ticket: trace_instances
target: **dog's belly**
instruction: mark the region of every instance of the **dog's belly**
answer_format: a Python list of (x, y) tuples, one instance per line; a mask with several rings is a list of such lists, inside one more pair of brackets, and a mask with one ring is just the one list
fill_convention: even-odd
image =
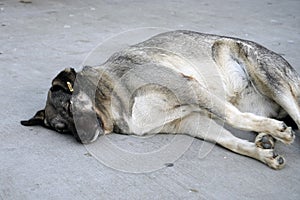
[(229, 102), (235, 106), (242, 112), (247, 112), (266, 117), (279, 118), (285, 117), (286, 114), (280, 106), (275, 102), (271, 99), (260, 92), (252, 81), (243, 65), (236, 63), (234, 60), (228, 59), (224, 67), (219, 66), (218, 68), (223, 85), (225, 93), (225, 99)]
[(241, 112), (247, 112), (266, 117), (279, 118), (284, 117), (285, 113), (286, 114), (278, 104), (269, 98), (259, 92), (258, 91), (249, 81), (248, 84), (243, 90), (238, 93), (235, 93), (235, 96), (226, 96), (228, 97), (228, 101), (238, 108)]

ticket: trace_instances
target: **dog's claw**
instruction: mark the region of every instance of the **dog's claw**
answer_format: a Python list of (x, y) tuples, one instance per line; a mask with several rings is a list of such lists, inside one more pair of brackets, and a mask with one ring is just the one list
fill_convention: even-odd
[(285, 131), (288, 127), (283, 121), (282, 126), (282, 131)]
[(281, 165), (284, 163), (284, 158), (280, 156), (277, 158), (278, 163)]
[(295, 133), (292, 129), (291, 131), (291, 136), (294, 140), (295, 138)]
[(280, 122), (279, 124), (279, 128), (278, 126), (277, 131), (270, 132), (271, 135), (277, 139), (285, 144), (289, 144), (293, 143), (295, 136), (295, 134), (291, 127), (287, 126), (284, 122)]
[(280, 155), (276, 154), (276, 156), (270, 161), (272, 162), (267, 163), (271, 168), (276, 169), (282, 169), (285, 165), (285, 161), (284, 157), (283, 157)]

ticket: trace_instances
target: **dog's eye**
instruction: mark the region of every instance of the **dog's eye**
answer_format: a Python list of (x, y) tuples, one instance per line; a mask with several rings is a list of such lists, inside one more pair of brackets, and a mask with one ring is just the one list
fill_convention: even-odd
[(72, 94), (72, 92), (71, 91), (67, 89), (62, 86), (58, 85), (53, 85), (50, 89), (50, 90), (52, 93), (55, 92), (59, 92), (60, 91), (67, 94)]
[(50, 88), (51, 92), (54, 92), (64, 90), (64, 88), (58, 85), (54, 85)]
[(73, 102), (71, 100), (69, 101), (68, 110), (71, 114), (72, 112), (72, 106)]
[(70, 109), (71, 105), (70, 102), (67, 102), (67, 111), (69, 111), (70, 113)]
[(63, 107), (64, 110), (69, 113), (72, 113), (72, 107), (71, 103), (73, 102), (69, 101), (65, 103)]

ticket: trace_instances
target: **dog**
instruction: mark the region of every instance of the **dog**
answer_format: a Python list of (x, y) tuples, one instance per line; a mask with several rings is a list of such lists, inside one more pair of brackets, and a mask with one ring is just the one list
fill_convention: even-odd
[[(39, 111), (30, 119), (20, 123), (26, 126), (41, 125), (61, 133), (72, 133), (79, 142), (86, 143), (94, 142), (101, 134), (115, 133), (141, 135), (160, 133), (184, 134), (214, 142), (234, 152), (259, 160), (274, 169), (282, 169), (286, 163), (284, 157), (273, 152), (276, 139), (285, 144), (291, 144), (295, 137), (294, 131), (281, 120), (288, 115), (300, 128), (300, 111), (299, 107), (300, 87), (300, 78), (297, 73), (283, 57), (254, 42), (236, 38), (201, 33), (183, 30), (178, 30), (159, 34), (141, 43), (131, 46), (113, 54), (105, 63), (95, 67), (86, 66), (78, 73), (72, 68), (68, 68), (59, 73), (53, 80), (48, 95), (45, 109)], [(254, 142), (242, 139), (233, 135), (228, 129), (224, 128), (224, 124), (240, 130), (251, 131), (257, 134)], [(204, 132), (201, 126), (207, 122), (222, 131)]]

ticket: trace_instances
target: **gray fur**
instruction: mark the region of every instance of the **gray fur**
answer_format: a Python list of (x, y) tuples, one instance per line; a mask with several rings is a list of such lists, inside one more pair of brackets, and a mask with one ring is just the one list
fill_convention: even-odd
[[(203, 138), (217, 143), (235, 152), (257, 159), (275, 169), (281, 169), (285, 163), (283, 157), (275, 154), (273, 150), (274, 144), (272, 137), (287, 144), (293, 142), (295, 136), (292, 130), (282, 122), (272, 118), (281, 118), (289, 114), (300, 128), (299, 89), (300, 77), (284, 58), (260, 45), (250, 41), (234, 38), (205, 34), (189, 31), (174, 31), (157, 35), (144, 42), (132, 46), (114, 54), (104, 63), (98, 66), (90, 67), (84, 67), (77, 75), (74, 84), (74, 92), (71, 99), (74, 117), (69, 126), (74, 134), (80, 141), (85, 143), (94, 141), (98, 135), (114, 132), (139, 135), (152, 134), (159, 132), (190, 135), (194, 137)], [(255, 143), (237, 138), (221, 126), (223, 122), (235, 128), (259, 133)], [(221, 135), (211, 132), (205, 136), (195, 125), (199, 119), (213, 119), (215, 127), (219, 127), (223, 130)], [(84, 121), (80, 116), (84, 116), (89, 121)], [(45, 120), (50, 124), (47, 119), (46, 113)]]

